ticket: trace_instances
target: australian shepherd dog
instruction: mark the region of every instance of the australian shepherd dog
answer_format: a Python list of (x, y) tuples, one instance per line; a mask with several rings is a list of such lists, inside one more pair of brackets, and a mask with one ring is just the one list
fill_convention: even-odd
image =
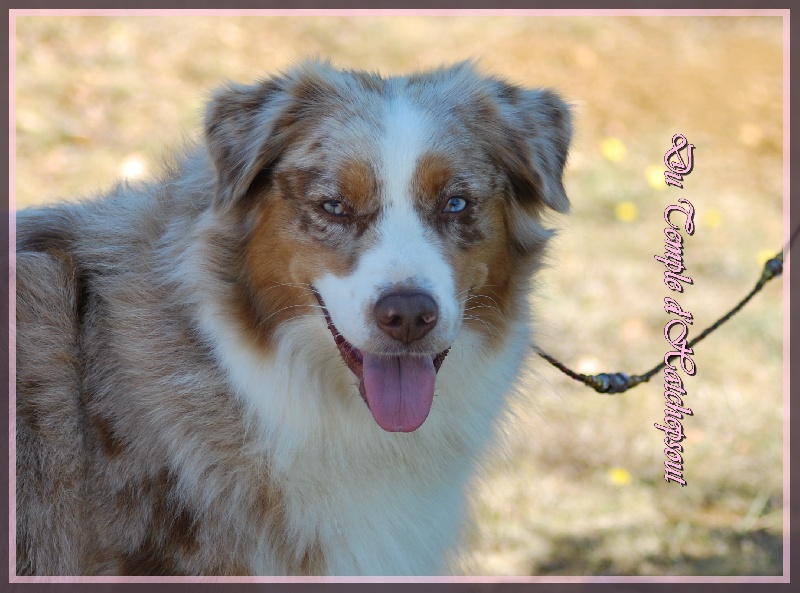
[(16, 213), (16, 556), (19, 575), (432, 575), (448, 570), (449, 551), (460, 535), (470, 479), (521, 373), (531, 343), (530, 286), (552, 232), (541, 222), (543, 213), (569, 209), (561, 179), (571, 135), (570, 109), (552, 90), (528, 90), (479, 73), (471, 62), (390, 79), (313, 61), (248, 86), (229, 85), (213, 95), (205, 113), (203, 140), (150, 182), (120, 184), (100, 199)]

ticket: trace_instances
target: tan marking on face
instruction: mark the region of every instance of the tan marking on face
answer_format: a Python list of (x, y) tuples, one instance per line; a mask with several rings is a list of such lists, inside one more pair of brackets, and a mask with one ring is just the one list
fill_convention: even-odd
[(460, 300), (465, 301), (464, 325), (483, 334), (490, 344), (502, 337), (513, 312), (512, 291), (514, 270), (513, 263), (509, 256), (508, 235), (503, 216), (504, 205), (499, 198), (488, 203), (482, 214), (484, 227), (488, 229), (485, 240), (465, 248), (451, 248), (449, 258), (453, 266)]
[(269, 351), (272, 347), (272, 338), (279, 327), (290, 320), (302, 316), (319, 314), (318, 304), (312, 290), (312, 284), (317, 277), (329, 272), (339, 275), (345, 275), (353, 271), (356, 255), (339, 245), (326, 245), (302, 230), (302, 222), (297, 210), (315, 206), (294, 203), (276, 191), (265, 197), (257, 215), (257, 221), (244, 249), (244, 271), (234, 310), (237, 320), (243, 325), (259, 349)]
[[(497, 200), (491, 218), (492, 231), (485, 242), (475, 248), (480, 252), (474, 256), (487, 265), (488, 272), (484, 285), (476, 285), (471, 292), (471, 297), (466, 306), (476, 307), (469, 312), (480, 320), (471, 320), (471, 326), (476, 330), (481, 331), (490, 339), (490, 343), (507, 332), (509, 322), (518, 315), (520, 308), (526, 308), (530, 279), (541, 266), (544, 256), (547, 234), (543, 233), (523, 251), (518, 248), (522, 238), (515, 236), (515, 226), (509, 219), (510, 202)], [(514, 215), (519, 215), (519, 210), (514, 210)]]
[(349, 159), (343, 163), (339, 171), (339, 189), (342, 197), (355, 208), (354, 214), (363, 213), (373, 208), (377, 199), (378, 186), (375, 174), (371, 166), (362, 160)]
[[(464, 191), (465, 198), (478, 200), (460, 217), (449, 218), (438, 211), (454, 178), (455, 164), (447, 155), (430, 152), (420, 158), (414, 180), (416, 194), (422, 210), (436, 217), (435, 226), (441, 233), (447, 246), (447, 257), (453, 269), (458, 300), (465, 301), (464, 325), (483, 334), (490, 345), (500, 339), (514, 315), (517, 295), (515, 289), (528, 279), (521, 279), (522, 271), (516, 268), (517, 261), (510, 249), (511, 232), (506, 222), (506, 197), (500, 194), (469, 196), (469, 190)], [(485, 187), (498, 187), (503, 185), (497, 179)]]
[(452, 178), (453, 172), (451, 164), (445, 156), (434, 153), (426, 153), (419, 160), (416, 172), (414, 179), (415, 187), (418, 197), (427, 202), (436, 200), (445, 190)]

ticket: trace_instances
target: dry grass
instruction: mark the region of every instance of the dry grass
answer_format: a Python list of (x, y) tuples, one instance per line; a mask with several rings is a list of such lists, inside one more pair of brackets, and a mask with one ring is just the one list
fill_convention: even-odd
[[(635, 18), (631, 17), (248, 17), (232, 18), (191, 17), (133, 18), (26, 17), (17, 21), (17, 206), (25, 206), (100, 191), (125, 171), (157, 169), (163, 150), (196, 133), (204, 95), (226, 78), (247, 81), (311, 55), (329, 56), (335, 64), (394, 73), (475, 56), (485, 69), (520, 83), (558, 88), (577, 108), (577, 133), (567, 178), (574, 213), (553, 223), (562, 228), (536, 304), (542, 327), (539, 341), (548, 351), (582, 370), (643, 372), (666, 353), (662, 300), (668, 293), (653, 255), (663, 252), (662, 209), (680, 197), (690, 198), (697, 210), (697, 232), (685, 242), (688, 271), (695, 281), (679, 301), (696, 316), (695, 335), (748, 290), (757, 277), (763, 252), (779, 249), (782, 239), (782, 34), (780, 18), (706, 17)], [(565, 575), (782, 574), (782, 283), (779, 279), (730, 323), (696, 349), (697, 375), (687, 380), (687, 402), (696, 415), (686, 420), (685, 488), (663, 481), (663, 435), (652, 426), (664, 417), (660, 381), (617, 397), (600, 396), (572, 383), (538, 361), (504, 454), (491, 457), (485, 479), (476, 487), (475, 528), (463, 559), (465, 571), (478, 574)], [(695, 168), (683, 191), (648, 182), (647, 172), (660, 176), (663, 155), (677, 131), (697, 146)]]

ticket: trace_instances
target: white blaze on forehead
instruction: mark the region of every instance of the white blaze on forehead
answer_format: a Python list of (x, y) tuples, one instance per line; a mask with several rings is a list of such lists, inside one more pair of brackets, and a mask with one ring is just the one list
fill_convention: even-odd
[(411, 184), (420, 158), (429, 144), (433, 130), (432, 122), (428, 122), (426, 114), (411, 104), (407, 98), (400, 96), (387, 101), (384, 119), (385, 125), (382, 145), (381, 164), (382, 178), (384, 185), (385, 209), (395, 208), (405, 211), (413, 212), (413, 205), (411, 193)]
[(345, 339), (358, 348), (368, 348), (372, 340), (382, 336), (374, 321), (372, 311), (375, 303), (382, 294), (396, 285), (429, 293), (439, 305), (439, 320), (432, 333), (442, 350), (449, 346), (460, 328), (461, 309), (455, 294), (455, 286), (452, 269), (445, 257), (441, 239), (429, 223), (424, 221), (415, 207), (414, 182), (420, 157), (431, 149), (431, 141), (436, 132), (435, 122), (401, 94), (386, 101), (379, 151), (375, 156), (383, 209), (377, 223), (375, 243), (361, 256), (353, 274), (340, 278), (328, 273), (315, 282), (334, 323)]
[(433, 278), (422, 278), (419, 273), (439, 259), (444, 264), (438, 245), (438, 238), (429, 225), (424, 224), (415, 208), (414, 181), (420, 159), (429, 147), (433, 122), (426, 121), (426, 114), (412, 105), (405, 97), (394, 97), (386, 106), (385, 125), (380, 166), (382, 185), (383, 212), (378, 224), (379, 242), (376, 251), (386, 262), (391, 270), (384, 279), (387, 284), (406, 282), (410, 277), (419, 283)]

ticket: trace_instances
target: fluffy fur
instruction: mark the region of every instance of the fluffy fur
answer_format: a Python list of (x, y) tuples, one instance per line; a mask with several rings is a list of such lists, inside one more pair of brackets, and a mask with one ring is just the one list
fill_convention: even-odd
[[(539, 217), (548, 208), (563, 212), (569, 208), (561, 180), (570, 137), (569, 108), (550, 90), (527, 90), (477, 73), (470, 63), (405, 77), (387, 78), (312, 62), (250, 86), (231, 85), (217, 92), (207, 108), (204, 141), (155, 182), (118, 186), (100, 200), (17, 213), (17, 573), (23, 575), (131, 574), (426, 575), (446, 570), (444, 560), (458, 533), (468, 481), (519, 374), (530, 341), (529, 286), (549, 235)], [(398, 369), (438, 367), (433, 404), (416, 411), (417, 377), (397, 410), (374, 399), (384, 392), (366, 368), (396, 363)], [(377, 303), (388, 294), (425, 294), (424, 335), (400, 336), (376, 322)]]

